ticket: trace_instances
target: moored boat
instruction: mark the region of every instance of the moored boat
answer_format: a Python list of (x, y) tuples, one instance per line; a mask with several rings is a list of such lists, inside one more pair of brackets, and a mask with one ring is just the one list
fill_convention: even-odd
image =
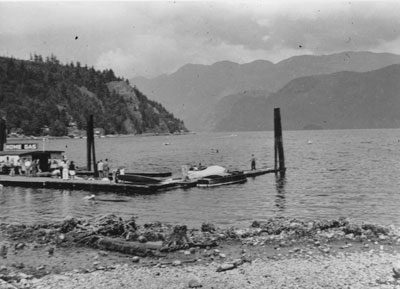
[(236, 171), (234, 172), (230, 172), (218, 175), (212, 175), (202, 178), (197, 181), (197, 186), (200, 187), (212, 187), (226, 185), (232, 184), (245, 183), (247, 180), (246, 175), (242, 172)]
[(186, 173), (188, 178), (193, 180), (194, 179), (198, 179), (210, 176), (217, 175), (223, 175), (227, 173), (229, 171), (225, 168), (217, 165), (213, 165), (211, 166), (200, 168), (193, 168), (189, 169)]
[(158, 178), (145, 176), (141, 175), (133, 174), (123, 174), (119, 175), (118, 176), (118, 180), (120, 180), (126, 182), (138, 184), (159, 184), (163, 182), (165, 180)]
[(150, 177), (158, 177), (162, 178), (171, 177), (172, 175), (172, 173), (170, 172), (125, 172), (125, 175), (136, 175)]

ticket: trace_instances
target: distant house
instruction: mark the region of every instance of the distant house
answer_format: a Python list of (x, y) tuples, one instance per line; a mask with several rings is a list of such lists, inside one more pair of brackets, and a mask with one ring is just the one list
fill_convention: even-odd
[(94, 128), (94, 135), (100, 137), (100, 136), (104, 136), (105, 134), (105, 130), (102, 128)]
[(50, 128), (46, 125), (45, 124), (42, 128), (42, 135), (48, 135), (50, 132)]

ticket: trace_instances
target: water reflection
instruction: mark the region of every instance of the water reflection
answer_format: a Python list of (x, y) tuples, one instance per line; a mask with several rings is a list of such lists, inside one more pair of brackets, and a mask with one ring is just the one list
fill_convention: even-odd
[(276, 183), (275, 185), (277, 193), (276, 195), (275, 202), (275, 206), (277, 207), (280, 212), (282, 212), (285, 210), (286, 206), (285, 192), (286, 178), (285, 176), (277, 175), (275, 175), (275, 179)]

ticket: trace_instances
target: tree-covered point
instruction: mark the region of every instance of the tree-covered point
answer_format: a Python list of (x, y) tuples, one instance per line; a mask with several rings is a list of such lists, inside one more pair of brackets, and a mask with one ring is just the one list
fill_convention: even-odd
[[(95, 126), (103, 128), (106, 134), (123, 134), (153, 132), (171, 133), (186, 130), (182, 121), (177, 119), (160, 104), (150, 100), (136, 88), (129, 87), (128, 81), (116, 76), (110, 68), (99, 72), (92, 67), (82, 66), (79, 62), (62, 65), (54, 55), (44, 58), (40, 55), (34, 54), (29, 61), (5, 57), (0, 57), (0, 117), (6, 118), (8, 131), (17, 129), (25, 135), (43, 135), (43, 127), (48, 127), (50, 135), (59, 136), (67, 135), (72, 126), (81, 131), (85, 129), (88, 115), (94, 115)], [(109, 84), (121, 82), (134, 93), (122, 95), (115, 89), (110, 89)]]

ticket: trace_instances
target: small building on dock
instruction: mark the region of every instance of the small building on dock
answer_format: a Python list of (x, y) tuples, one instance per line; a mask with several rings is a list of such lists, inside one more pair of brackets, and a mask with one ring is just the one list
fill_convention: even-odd
[(25, 153), (27, 152), (25, 151), (0, 151), (0, 174), (8, 174), (10, 170), (11, 167), (18, 162), (21, 158), (20, 156)]
[(41, 171), (44, 172), (49, 172), (50, 170), (50, 166), (52, 162), (57, 162), (58, 166), (64, 157), (64, 151), (54, 150), (38, 150), (36, 151), (26, 151), (22, 154), (20, 156), (21, 159), (30, 161), (39, 160), (39, 166)]
[(28, 160), (32, 163), (35, 160), (39, 160), (39, 167), (42, 172), (50, 172), (50, 166), (52, 162), (57, 162), (58, 166), (64, 157), (64, 151), (56, 150), (34, 150), (30, 151), (24, 150), (8, 150), (6, 151), (0, 151), (0, 173), (7, 174), (10, 170), (11, 167), (16, 166), (18, 159), (21, 163), (21, 164)]

